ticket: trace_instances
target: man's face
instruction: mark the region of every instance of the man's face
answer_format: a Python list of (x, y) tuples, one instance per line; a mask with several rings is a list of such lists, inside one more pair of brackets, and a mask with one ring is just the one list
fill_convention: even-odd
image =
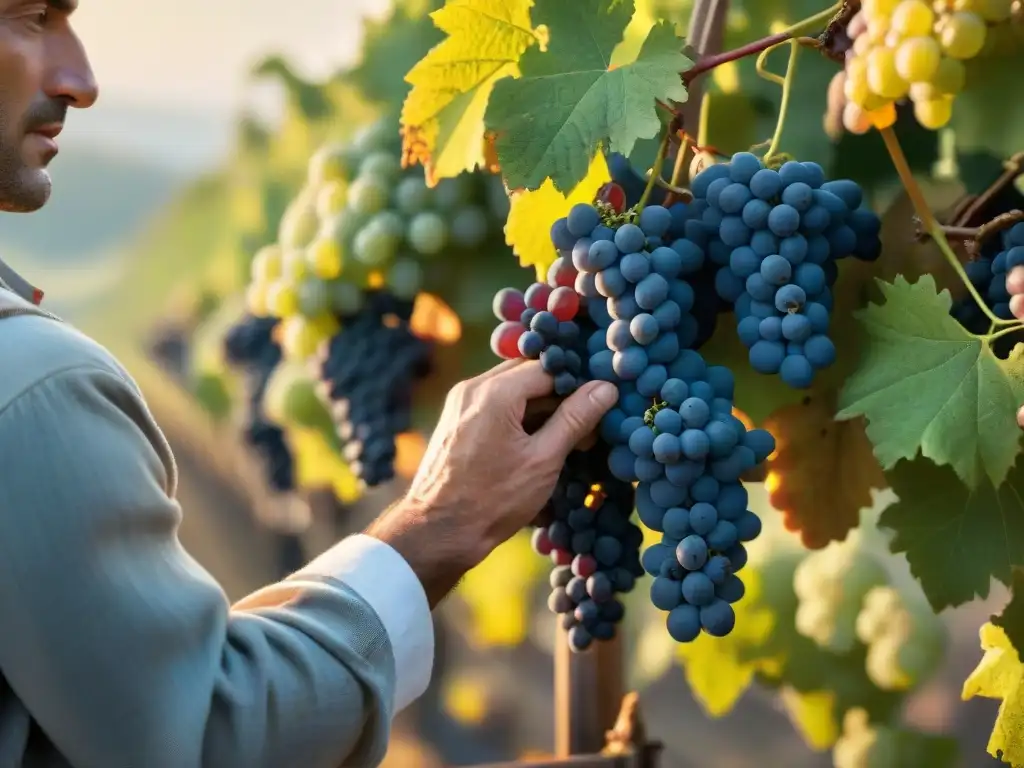
[(88, 108), (97, 99), (97, 85), (81, 43), (71, 28), (70, 18), (79, 0), (0, 0), (0, 211), (33, 211), (43, 206), (49, 197), (51, 184), (46, 168), (57, 153), (56, 137), (62, 128), (69, 107)]

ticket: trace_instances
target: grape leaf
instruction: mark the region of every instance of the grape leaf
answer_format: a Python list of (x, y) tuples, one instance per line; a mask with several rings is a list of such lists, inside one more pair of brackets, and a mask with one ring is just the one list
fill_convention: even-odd
[(655, 136), (661, 128), (656, 99), (686, 100), (686, 90), (678, 74), (694, 64), (679, 51), (683, 44), (668, 21), (652, 27), (635, 61), (610, 70), (611, 57), (633, 15), (633, 0), (537, 0), (533, 14), (534, 23), (546, 25), (551, 38), (546, 51), (535, 48), (525, 51), (520, 62), (521, 78), (507, 78), (495, 84), (485, 116), (486, 127), (497, 134), (496, 147), (503, 174), (510, 187), (536, 189), (549, 177), (558, 191), (570, 190), (586, 175), (588, 163), (600, 144), (629, 157), (637, 140)]
[(569, 195), (565, 196), (557, 190), (551, 180), (545, 181), (539, 189), (514, 192), (511, 198), (511, 206), (505, 229), (507, 244), (511, 246), (524, 267), (535, 267), (538, 281), (545, 281), (547, 270), (558, 256), (550, 237), (550, 228), (558, 218), (565, 216), (574, 204), (593, 202), (597, 192), (611, 177), (603, 153), (597, 151), (585, 176)]
[(406, 155), (420, 161), (425, 167), (429, 181), (456, 176), (463, 171), (486, 165), (484, 115), (495, 83), (504, 78), (519, 76), (519, 58), (537, 39), (530, 21), (530, 0), (450, 0), (443, 8), (431, 14), (434, 24), (448, 36), (407, 73), (406, 80), (412, 87), (402, 108), (403, 148)]
[(1024, 396), (1020, 379), (1023, 361), (1020, 355), (1003, 362), (994, 355), (987, 343), (963, 329), (949, 314), (952, 299), (948, 291), (937, 292), (934, 278), (925, 274), (913, 285), (900, 275), (891, 283), (880, 283), (886, 304), (873, 304), (857, 314), (866, 331), (865, 351), (858, 370), (848, 379), (841, 394), (839, 420), (865, 416), (868, 421), (867, 433), (883, 468), (890, 469), (898, 460), (914, 458), (918, 451), (938, 464), (949, 464), (971, 488), (986, 479), (998, 486), (1006, 477), (1020, 449), (1020, 431), (1014, 415)]
[(836, 696), (831, 690), (802, 692), (788, 686), (783, 686), (780, 698), (794, 726), (812, 750), (822, 751), (831, 747), (839, 737), (839, 723), (836, 717)]
[(294, 457), (296, 485), (301, 488), (330, 488), (342, 504), (350, 504), (359, 500), (363, 494), (360, 483), (341, 456), (335, 441), (330, 439), (320, 428), (290, 426), (286, 432), (288, 443)]
[(978, 665), (965, 681), (962, 692), (962, 699), (966, 701), (977, 696), (1002, 700), (987, 748), (990, 755), (1012, 765), (1024, 765), (1024, 667), (1004, 631), (993, 624), (987, 623), (980, 628), (980, 642), (984, 655)]
[(987, 597), (993, 576), (1004, 584), (1010, 583), (1012, 566), (1024, 564), (1024, 501), (1019, 490), (1024, 484), (1024, 464), (1016, 465), (1004, 484), (997, 488), (985, 480), (976, 489), (968, 489), (950, 468), (937, 466), (923, 457), (911, 461), (901, 461), (887, 476), (897, 501), (882, 512), (877, 523), (896, 532), (889, 548), (895, 553), (905, 553), (911, 569), (936, 612), (971, 601), (977, 596)]
[(1024, 646), (1024, 568), (1015, 565), (1012, 569), (1011, 586), (1012, 593), (1010, 601), (1006, 605), (1001, 613), (990, 618), (991, 623), (1003, 630), (1019, 655)]
[(441, 41), (441, 33), (425, 13), (397, 4), (388, 17), (380, 20), (368, 18), (364, 20), (361, 56), (357, 65), (344, 76), (360, 90), (364, 98), (372, 102), (388, 104), (399, 104), (408, 95), (409, 83), (404, 77), (431, 48)]
[(532, 593), (531, 588), (541, 580), (546, 572), (545, 561), (533, 552), (530, 531), (522, 530), (492, 551), (484, 561), (467, 573), (456, 589), (456, 594), (468, 606), (471, 616), (472, 640), (484, 647), (512, 647), (521, 644), (528, 634), (531, 616), (532, 604), (528, 598)]
[(776, 620), (773, 611), (761, 602), (761, 582), (759, 573), (751, 565), (741, 573), (747, 590), (744, 597), (733, 606), (736, 612), (736, 626), (733, 632), (723, 638), (716, 638), (702, 632), (693, 642), (679, 645), (677, 653), (692, 694), (710, 716), (717, 717), (723, 716), (731, 710), (752, 681), (761, 661), (758, 657), (751, 658), (752, 651), (762, 646), (772, 633)]
[(766, 486), (772, 506), (783, 514), (786, 529), (800, 532), (802, 543), (810, 549), (820, 549), (832, 541), (840, 541), (859, 524), (860, 511), (872, 504), (872, 489), (883, 489), (887, 485), (882, 470), (874, 456), (861, 419), (843, 422), (834, 421), (836, 394), (834, 390), (816, 387), (799, 404), (782, 407), (762, 424), (776, 438), (776, 452), (768, 458)]

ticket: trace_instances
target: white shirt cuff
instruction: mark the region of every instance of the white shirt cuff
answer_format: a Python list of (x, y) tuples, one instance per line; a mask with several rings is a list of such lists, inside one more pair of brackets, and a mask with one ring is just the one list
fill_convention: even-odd
[(426, 691), (431, 678), (434, 656), (434, 632), (429, 604), (422, 584), (402, 556), (386, 543), (364, 534), (357, 534), (344, 539), (311, 562), (301, 571), (330, 577), (344, 583), (357, 593), (375, 612), (385, 629), (391, 644), (395, 663), (396, 683), (394, 713), (401, 711)]

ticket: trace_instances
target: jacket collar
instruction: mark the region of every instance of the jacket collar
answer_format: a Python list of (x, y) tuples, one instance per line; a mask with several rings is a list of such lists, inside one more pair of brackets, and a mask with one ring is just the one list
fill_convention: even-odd
[(0, 286), (9, 290), (16, 294), (23, 299), (37, 306), (40, 305), (44, 295), (43, 291), (30, 284), (0, 258)]

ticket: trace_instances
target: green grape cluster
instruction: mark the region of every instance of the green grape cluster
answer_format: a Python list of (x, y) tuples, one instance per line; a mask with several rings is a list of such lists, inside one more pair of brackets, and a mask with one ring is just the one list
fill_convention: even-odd
[(799, 601), (794, 624), (799, 633), (813, 640), (821, 647), (837, 653), (845, 653), (852, 649), (857, 640), (856, 625), (864, 596), (875, 587), (888, 583), (888, 576), (882, 564), (852, 534), (845, 542), (833, 542), (827, 547), (810, 554), (801, 561), (794, 574), (794, 591)]
[(843, 114), (843, 126), (852, 133), (864, 133), (872, 128), (889, 128), (895, 121), (895, 103), (907, 97), (913, 102), (915, 117), (922, 126), (934, 130), (945, 126), (951, 118), (954, 99), (965, 84), (965, 62), (981, 54), (990, 40), (992, 27), (1009, 20), (1013, 12), (1013, 0), (940, 0), (930, 3), (925, 0), (864, 0), (860, 11), (850, 22), (847, 30), (854, 44), (846, 54), (844, 88), (846, 103)]
[(950, 739), (936, 736), (883, 722), (872, 722), (868, 712), (862, 708), (852, 708), (844, 714), (842, 732), (832, 751), (833, 764), (835, 768), (908, 768), (912, 766), (926, 766), (930, 768), (951, 768), (956, 758), (955, 748), (951, 748)]
[(864, 597), (862, 609), (856, 620), (856, 631), (858, 639), (867, 646), (866, 672), (873, 683), (883, 690), (904, 691), (913, 688), (929, 677), (937, 668), (945, 652), (947, 633), (942, 621), (925, 605), (909, 600), (898, 590), (890, 586), (879, 586), (869, 591)]
[(508, 200), (499, 178), (470, 173), (429, 187), (421, 167), (402, 169), (398, 127), (384, 119), (361, 132), (352, 142), (324, 145), (310, 159), (306, 184), (289, 206), (280, 223), (277, 242), (260, 249), (253, 258), (247, 296), (248, 309), (254, 316), (281, 318), (280, 342), (287, 358), (303, 360), (313, 355), (322, 342), (339, 331), (339, 319), (359, 312), (367, 290), (385, 290), (399, 300), (413, 300), (423, 288), (427, 266), (444, 251), (472, 252), (501, 230), (508, 212)]

